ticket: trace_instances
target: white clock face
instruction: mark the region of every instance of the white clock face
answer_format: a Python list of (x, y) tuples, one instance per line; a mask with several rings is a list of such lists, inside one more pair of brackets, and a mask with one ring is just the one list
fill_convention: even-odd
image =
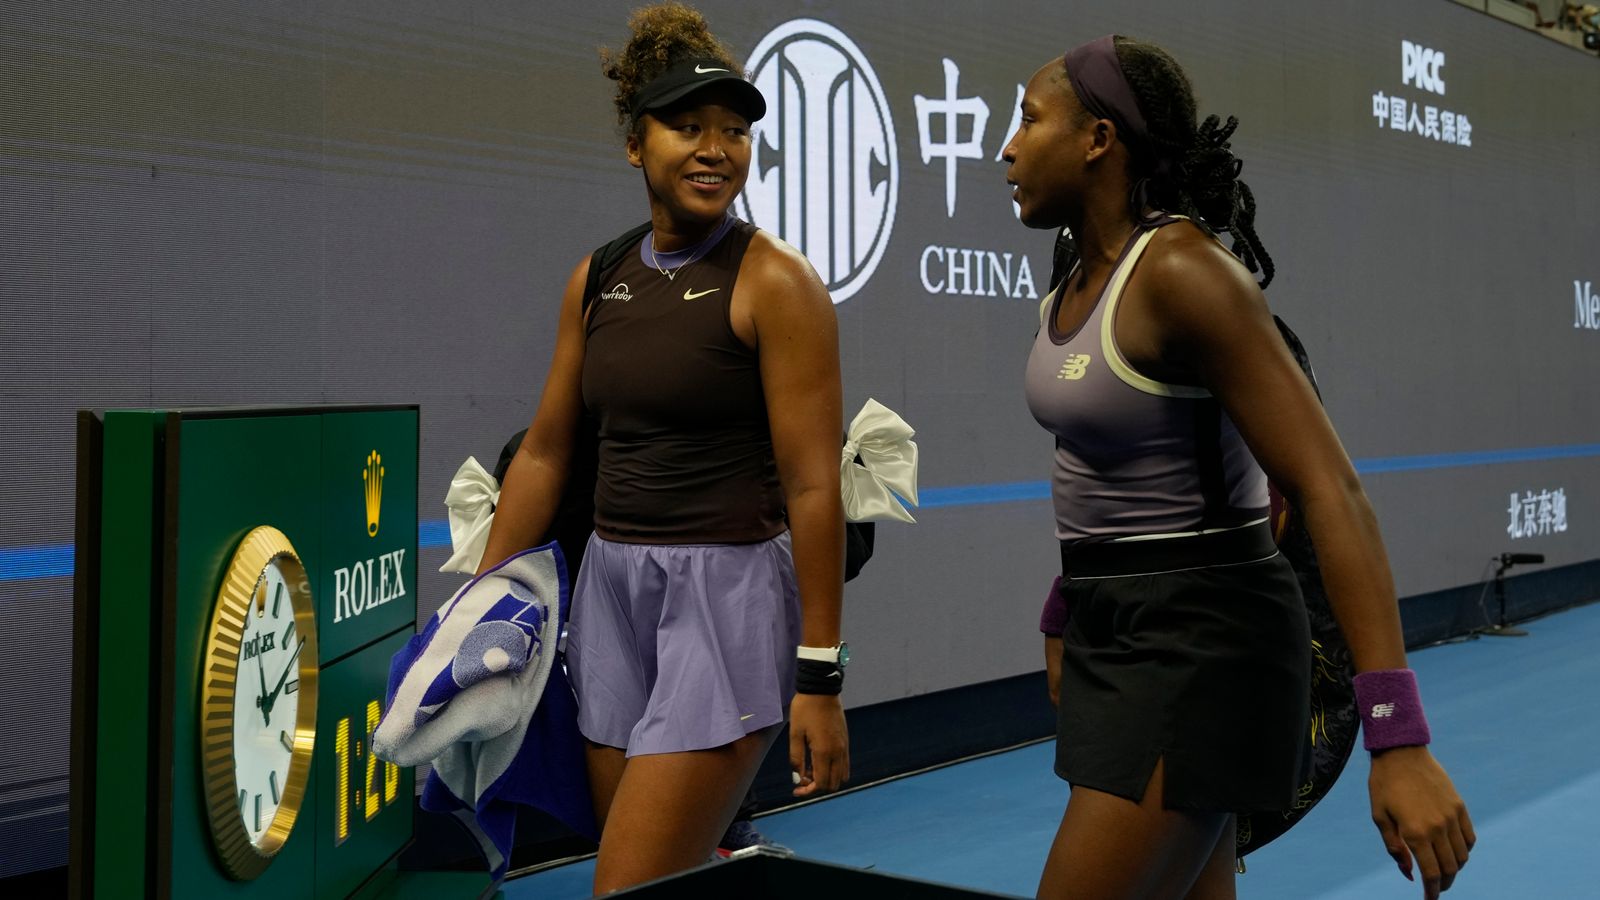
[(298, 635), (291, 589), (279, 564), (281, 557), (275, 557), (265, 566), (248, 609), (241, 644), (233, 713), (233, 745), (238, 812), (252, 844), (260, 845), (282, 802), (294, 748), (299, 696), (299, 662), (304, 639)]

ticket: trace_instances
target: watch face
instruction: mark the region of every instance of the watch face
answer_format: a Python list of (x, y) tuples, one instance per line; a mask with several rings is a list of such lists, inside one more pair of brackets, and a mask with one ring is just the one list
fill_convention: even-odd
[(293, 755), (299, 696), (299, 663), (305, 640), (298, 632), (284, 556), (276, 556), (263, 569), (246, 613), (238, 659), (239, 678), (234, 696), (232, 739), (239, 815), (252, 845), (260, 847), (283, 799)]
[(208, 636), (201, 682), (201, 774), (213, 842), (224, 870), (234, 879), (247, 880), (260, 876), (282, 847), (294, 827), (308, 785), (316, 728), (317, 645), (315, 612), (307, 572), (286, 536), (270, 526), (259, 526), (244, 537), (223, 577)]
[(838, 665), (842, 668), (848, 665), (849, 659), (849, 651), (848, 644), (844, 642), (840, 642), (838, 646)]

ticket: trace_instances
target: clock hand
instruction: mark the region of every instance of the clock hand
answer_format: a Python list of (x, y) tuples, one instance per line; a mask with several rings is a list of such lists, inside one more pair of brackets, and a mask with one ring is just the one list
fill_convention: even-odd
[(256, 656), (258, 663), (258, 673), (260, 680), (260, 688), (261, 692), (258, 697), (257, 704), (263, 713), (264, 727), (270, 727), (270, 713), (271, 703), (268, 696), (264, 673), (264, 664), (262, 660), (262, 655), (258, 645)]
[(268, 697), (266, 703), (267, 709), (270, 710), (286, 683), (288, 675), (296, 668), (298, 656), (305, 643), (303, 637), (298, 643), (285, 670), (278, 681), (276, 686)]

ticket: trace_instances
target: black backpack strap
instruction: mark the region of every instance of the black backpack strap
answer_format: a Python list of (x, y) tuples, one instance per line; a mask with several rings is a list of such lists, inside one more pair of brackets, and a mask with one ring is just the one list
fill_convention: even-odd
[[(593, 530), (595, 513), (593, 500), (598, 473), (598, 421), (585, 409), (576, 430), (567, 479), (553, 520), (543, 540), (555, 540), (562, 548), (568, 564), (569, 579), (574, 577), (579, 569), (589, 535)], [(599, 299), (603, 277), (617, 266), (652, 227), (647, 221), (596, 249), (591, 256), (582, 302), (581, 319), (586, 322), (593, 304)], [(509, 443), (506, 448), (514, 456), (515, 448)], [(512, 440), (520, 446), (520, 434)], [(502, 456), (509, 465), (509, 459), (503, 451)]]
[(1052, 266), (1046, 292), (1039, 302), (1039, 321), (1041, 328), (1049, 311), (1054, 293), (1071, 272), (1079, 260), (1075, 241), (1068, 228), (1063, 226), (1058, 232), (1052, 251)]
[(1053, 291), (1067, 276), (1078, 260), (1078, 255), (1075, 241), (1068, 228), (1062, 227), (1057, 234), (1052, 253), (1052, 266), (1046, 291)]
[(604, 274), (621, 262), (623, 255), (637, 245), (651, 229), (653, 223), (647, 222), (628, 230), (618, 237), (596, 249), (591, 256), (582, 304), (581, 317), (586, 321), (590, 308), (598, 298)]
[(1308, 355), (1300, 339), (1280, 317), (1274, 315), (1274, 321), (1287, 347), (1320, 399), (1321, 399), (1320, 389)]

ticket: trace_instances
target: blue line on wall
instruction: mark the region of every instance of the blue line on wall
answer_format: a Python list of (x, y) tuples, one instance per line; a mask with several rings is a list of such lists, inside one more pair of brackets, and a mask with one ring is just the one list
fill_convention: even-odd
[(0, 549), (0, 582), (73, 575), (74, 548), (72, 544)]
[(433, 547), (451, 547), (451, 538), (447, 520), (431, 520), (419, 522), (419, 549), (425, 549)]
[[(1353, 461), (1357, 472), (1364, 475), (1443, 469), (1509, 463), (1523, 463), (1577, 458), (1600, 457), (1600, 443), (1562, 446), (1372, 458)], [(1031, 481), (928, 488), (920, 492), (920, 511), (945, 508), (1049, 499), (1049, 481)], [(70, 576), (73, 572), (74, 547), (70, 543), (32, 547), (0, 548), (0, 583), (45, 578)], [(447, 521), (441, 519), (419, 522), (419, 549), (449, 548), (450, 536)]]
[(1359, 474), (1373, 474), (1519, 462), (1530, 462), (1600, 456), (1600, 443), (1563, 446), (1409, 456), (1371, 458), (1353, 461)]
[(1050, 482), (1034, 481), (922, 489), (919, 493), (920, 510), (1010, 502), (1050, 499)]

